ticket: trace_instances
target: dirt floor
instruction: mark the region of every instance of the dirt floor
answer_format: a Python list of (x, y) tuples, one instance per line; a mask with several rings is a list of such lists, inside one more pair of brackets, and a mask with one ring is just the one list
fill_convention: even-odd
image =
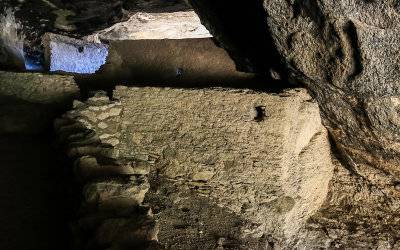
[(21, 250), (28, 249), (67, 249), (69, 236), (67, 225), (67, 217), (66, 204), (62, 166), (57, 160), (56, 152), (51, 145), (51, 139), (46, 135), (0, 134), (0, 250), (15, 249)]

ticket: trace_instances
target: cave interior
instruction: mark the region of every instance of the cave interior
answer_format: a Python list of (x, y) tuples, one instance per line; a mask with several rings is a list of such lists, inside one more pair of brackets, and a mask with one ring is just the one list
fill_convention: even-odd
[(210, 0), (1, 0), (0, 8), (0, 249), (400, 249), (400, 79), (399, 68), (400, 10), (398, 1), (322, 0), (232, 1)]

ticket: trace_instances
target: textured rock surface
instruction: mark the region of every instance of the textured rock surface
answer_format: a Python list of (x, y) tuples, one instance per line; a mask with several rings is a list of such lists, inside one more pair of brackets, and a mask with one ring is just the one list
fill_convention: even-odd
[(153, 13), (138, 12), (131, 16), (128, 21), (119, 23), (100, 31), (95, 32), (95, 34), (87, 36), (85, 39), (96, 41), (105, 40), (107, 41), (112, 40), (130, 40), (153, 39), (176, 39), (199, 38), (212, 37), (208, 31), (200, 22), (199, 18), (194, 11), (179, 11), (181, 12)]
[[(98, 128), (90, 125), (94, 122), (113, 119), (115, 123), (119, 118), (120, 104), (111, 101), (103, 94), (89, 98), (86, 104), (76, 101), (73, 106), (85, 111), (81, 113), (75, 110), (66, 113), (63, 118), (57, 119), (54, 124), (58, 136), (58, 140), (68, 158), (74, 162), (72, 170), (74, 181), (71, 185), (71, 189), (76, 190), (75, 200), (78, 205), (75, 212), (76, 220), (70, 223), (73, 239), (72, 249), (159, 249), (157, 242), (158, 223), (152, 217), (151, 209), (143, 203), (144, 198), (150, 187), (147, 175), (150, 170), (147, 163), (139, 160), (118, 158), (109, 134), (103, 133), (96, 133)], [(110, 125), (106, 127), (111, 131), (116, 128)]]
[[(123, 106), (120, 143), (118, 147), (121, 156), (132, 157), (145, 160), (156, 158), (155, 166), (158, 170), (160, 176), (179, 182), (202, 195), (214, 199), (216, 203), (257, 224), (256, 228), (248, 228), (249, 232), (261, 236), (265, 233), (283, 237), (290, 237), (308, 216), (318, 209), (319, 204), (324, 200), (327, 189), (326, 185), (331, 175), (332, 166), (326, 132), (320, 123), (318, 108), (305, 91), (300, 89), (284, 92), (281, 96), (254, 92), (217, 89), (191, 90), (144, 88), (128, 88), (118, 87), (114, 93), (114, 98), (119, 99)], [(297, 225), (291, 221), (298, 221)]]
[[(255, 221), (259, 219), (265, 223), (277, 219), (270, 216), (256, 217), (266, 208), (247, 201), (252, 198), (258, 199), (252, 193), (266, 175), (274, 173), (270, 164), (267, 172), (258, 170), (263, 168), (266, 158), (245, 162), (246, 158), (257, 153), (266, 155), (279, 151), (274, 157), (276, 163), (285, 158), (285, 162), (293, 170), (296, 165), (293, 161), (301, 145), (296, 148), (294, 138), (308, 138), (318, 129), (314, 126), (297, 130), (299, 124), (313, 124), (312, 119), (305, 121), (288, 118), (294, 112), (307, 113), (308, 108), (298, 111), (293, 101), (308, 99), (304, 92), (278, 95), (259, 94), (275, 100), (282, 100), (279, 105), (265, 104), (265, 119), (252, 109), (256, 105), (261, 105), (256, 98), (251, 98), (251, 105), (228, 105), (235, 100), (243, 103), (246, 98), (228, 98), (234, 95), (259, 95), (252, 92), (211, 90), (190, 90), (118, 87), (112, 102), (104, 93), (99, 93), (84, 103), (75, 101), (75, 109), (65, 116), (78, 122), (79, 126), (65, 124), (59, 129), (60, 139), (66, 146), (67, 155), (76, 160), (74, 169), (77, 180), (81, 183), (89, 183), (84, 189), (84, 197), (105, 197), (105, 199), (87, 199), (82, 204), (83, 211), (100, 211), (80, 218), (76, 223), (78, 231), (87, 230), (93, 233), (87, 244), (104, 246), (113, 242), (130, 246), (137, 244), (137, 235), (152, 240), (156, 235), (162, 246), (168, 249), (195, 249), (201, 246), (208, 249), (267, 249), (273, 246), (288, 249), (352, 248), (357, 249), (375, 248), (386, 249), (398, 249), (399, 230), (398, 226), (399, 216), (396, 204), (376, 185), (344, 168), (332, 157), (336, 172), (330, 184), (328, 196), (320, 209), (308, 219), (298, 232), (294, 232), (288, 241), (268, 235), (253, 238), (263, 225)], [(212, 174), (221, 159), (234, 153), (229, 151), (211, 155), (200, 151), (206, 149), (218, 152), (218, 148), (232, 146), (231, 138), (239, 138), (240, 130), (247, 128), (242, 124), (236, 131), (229, 134), (221, 147), (216, 143), (219, 139), (214, 132), (222, 132), (224, 122), (239, 124), (238, 114), (246, 115), (244, 121), (256, 126), (272, 126), (272, 119), (285, 120), (284, 124), (264, 132), (253, 129), (240, 138), (247, 140), (253, 132), (260, 137), (253, 142), (271, 136), (270, 132), (274, 130), (275, 143), (288, 142), (268, 152), (268, 144), (263, 144), (263, 150), (256, 151), (244, 150), (245, 157), (226, 162), (229, 172), (224, 174), (225, 162), (220, 173)], [(322, 148), (313, 149), (318, 143), (318, 136), (303, 149), (298, 163), (317, 161), (315, 157), (331, 157), (320, 153)], [(279, 217), (293, 200), (284, 195), (279, 199), (273, 199), (268, 204), (277, 210), (270, 212)], [(281, 182), (283, 187), (291, 185), (301, 177), (305, 181), (304, 170), (285, 177), (286, 183)], [(185, 123), (196, 124), (200, 121), (204, 130), (199, 137), (192, 137), (194, 129), (185, 129)], [(127, 176), (131, 175), (145, 177), (143, 185), (136, 181), (128, 182), (124, 179), (114, 179), (119, 175)], [(136, 204), (152, 207), (153, 218), (144, 216)], [(206, 99), (207, 105), (195, 105), (200, 102), (189, 92), (203, 93), (201, 100)], [(294, 133), (278, 138), (278, 133), (289, 128)], [(142, 204), (142, 199), (135, 190), (148, 190)], [(306, 195), (310, 194), (310, 187), (318, 184), (314, 182), (307, 186), (303, 185)], [(267, 195), (265, 191), (278, 186), (277, 181), (258, 194)], [(207, 109), (222, 99), (223, 107)], [(261, 144), (248, 143), (243, 149), (252, 147), (259, 148)], [(223, 177), (228, 175), (232, 182), (227, 188)], [(293, 211), (298, 208), (298, 199), (287, 216), (293, 216)], [(131, 200), (123, 198), (126, 190), (133, 195)], [(210, 133), (205, 125), (214, 122), (214, 127)], [(282, 112), (275, 116), (273, 110), (287, 110), (288, 113)], [(175, 100), (169, 108), (165, 98)], [(137, 224), (132, 224), (132, 219), (139, 215)], [(154, 218), (159, 226), (159, 231), (155, 231)], [(316, 105), (305, 101), (306, 108)], [(241, 139), (236, 139), (234, 145), (240, 146)], [(289, 151), (293, 150), (291, 156), (280, 154)], [(184, 154), (195, 150), (200, 150), (197, 154)], [(315, 111), (308, 113), (308, 117), (315, 117)], [(198, 142), (198, 147), (192, 147), (190, 142)], [(113, 232), (127, 232), (118, 237)], [(169, 121), (181, 123), (173, 127)], [(315, 179), (315, 173), (311, 172), (310, 180)], [(117, 214), (111, 218), (103, 213)], [(304, 157), (311, 152), (313, 158)], [(223, 110), (227, 110), (229, 115), (224, 116)], [(294, 218), (287, 221), (293, 225)], [(182, 118), (179, 111), (186, 113)], [(178, 163), (184, 157), (184, 164)], [(252, 179), (250, 173), (257, 173)], [(168, 138), (178, 138), (169, 142)], [(293, 230), (297, 225), (288, 227)], [(110, 199), (115, 194), (117, 199)], [(210, 93), (218, 94), (217, 98)], [(206, 165), (214, 162), (214, 166)], [(164, 116), (154, 114), (169, 114)]]
[(0, 71), (0, 95), (32, 103), (44, 104), (61, 102), (69, 100), (79, 95), (79, 89), (75, 82), (71, 76), (53, 75), (46, 75), (38, 73), (17, 73)]
[(187, 11), (192, 9), (182, 0), (114, 0), (110, 1), (104, 0), (97, 1), (85, 0), (74, 1), (44, 0), (23, 1), (15, 0), (5, 0), (0, 2), (0, 10), (9, 7), (15, 9), (15, 15), (22, 24), (26, 33), (28, 41), (40, 42), (40, 38), (45, 32), (49, 32), (79, 37), (90, 34), (91, 33), (109, 27), (115, 23), (128, 20), (130, 16), (138, 12), (153, 13)]
[(400, 170), (398, 166), (400, 161), (399, 106), (400, 76), (398, 72), (398, 23), (399, 16), (397, 3), (390, 1), (326, 1), (265, 1), (265, 9), (269, 15), (268, 23), (277, 47), (294, 74), (304, 82), (319, 102), (325, 125), (329, 127), (330, 132), (347, 164), (358, 174), (368, 179), (382, 189), (391, 197), (398, 197), (400, 193), (394, 188), (400, 177)]
[[(398, 166), (400, 161), (399, 112), (398, 104), (399, 92), (398, 54), (399, 48), (398, 41), (399, 15), (397, 1), (336, 1), (326, 0), (288, 1), (284, 0), (272, 1), (254, 1), (251, 5), (242, 3), (229, 5), (227, 9), (231, 14), (225, 16), (224, 1), (201, 1), (191, 0), (192, 5), (211, 32), (231, 54), (238, 64), (251, 65), (259, 64), (261, 52), (269, 49), (272, 53), (279, 52), (291, 74), (285, 78), (296, 78), (302, 81), (319, 104), (324, 125), (328, 128), (341, 153), (343, 160), (357, 174), (366, 178), (376, 185), (392, 198), (398, 197), (399, 193), (394, 187), (399, 182), (400, 174)], [(241, 13), (244, 27), (249, 19), (257, 22), (249, 36), (258, 41), (269, 32), (274, 42), (252, 47), (248, 45), (244, 51), (242, 47), (249, 44), (240, 34), (228, 28), (229, 20)], [(247, 7), (264, 20), (259, 20), (247, 11)], [(271, 57), (264, 56), (265, 65), (271, 64)], [(254, 58), (247, 55), (253, 55), (258, 52), (258, 56)], [(281, 67), (281, 73), (286, 71)]]
[(0, 15), (0, 67), (4, 69), (25, 69), (25, 65), (24, 61), (23, 50), (24, 35), (20, 33), (22, 28), (20, 23), (16, 20), (11, 8), (6, 8)]
[[(298, 229), (319, 207), (326, 197), (328, 184), (333, 168), (326, 131), (321, 124), (317, 105), (303, 89), (290, 90), (278, 95), (243, 90), (213, 89), (186, 90), (182, 89), (156, 88), (116, 87), (112, 102), (100, 93), (89, 99), (87, 103), (75, 103), (76, 109), (68, 113), (65, 117), (74, 118), (87, 128), (95, 131), (102, 144), (112, 146), (112, 152), (108, 154), (117, 159), (134, 159), (152, 164), (151, 176), (152, 190), (148, 197), (148, 202), (153, 209), (158, 210), (156, 216), (161, 221), (160, 234), (164, 236), (162, 243), (185, 247), (184, 238), (193, 240), (198, 243), (209, 239), (211, 232), (222, 223), (229, 220), (237, 221), (238, 228), (232, 231), (225, 229), (220, 229), (226, 233), (236, 234), (237, 238), (250, 236), (259, 239), (252, 244), (268, 239), (277, 241), (292, 240)], [(192, 214), (196, 211), (205, 217), (215, 205), (222, 207), (220, 220), (217, 225), (206, 227), (195, 226), (192, 233), (187, 223), (179, 227), (179, 211), (188, 206), (184, 199), (204, 207), (189, 206), (186, 216), (192, 220), (200, 215)], [(177, 231), (183, 230), (183, 238), (168, 239)], [(218, 244), (213, 240), (206, 244)], [(220, 243), (229, 238), (225, 235)], [(68, 150), (70, 156), (77, 154)], [(176, 225), (171, 228), (169, 220)], [(176, 194), (172, 195), (164, 194), (171, 192)], [(195, 240), (200, 235), (201, 240)]]
[(308, 221), (307, 225), (301, 230), (297, 236), (297, 242), (288, 248), (309, 249), (398, 249), (400, 245), (399, 239), (400, 233), (399, 223), (400, 217), (396, 204), (392, 203), (385, 193), (375, 186), (370, 184), (368, 180), (354, 175), (353, 173), (342, 167), (338, 164), (333, 178), (330, 184), (328, 197), (320, 210), (313, 216)]
[(0, 132), (18, 132), (33, 133), (42, 132), (47, 129), (51, 129), (51, 124), (54, 118), (69, 109), (73, 100), (79, 96), (79, 89), (74, 80), (73, 77), (57, 75), (48, 75), (36, 73), (26, 73), (6, 72), (0, 71)]
[(90, 42), (71, 38), (64, 36), (47, 33), (43, 38), (43, 42), (45, 54), (45, 67), (47, 70), (54, 71), (61, 70), (66, 72), (85, 73), (94, 73), (105, 63), (108, 52), (108, 45), (106, 44)]

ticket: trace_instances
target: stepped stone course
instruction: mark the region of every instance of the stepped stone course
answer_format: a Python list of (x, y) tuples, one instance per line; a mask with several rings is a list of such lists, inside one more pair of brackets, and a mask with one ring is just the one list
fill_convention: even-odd
[[(146, 247), (150, 249), (159, 249), (157, 242), (158, 223), (153, 219), (151, 210), (143, 201), (150, 187), (148, 179), (149, 168), (146, 163), (131, 159), (120, 159), (113, 146), (111, 134), (114, 134), (116, 128), (110, 125), (119, 119), (117, 108), (121, 111), (120, 104), (110, 101), (104, 92), (100, 92), (85, 103), (74, 101), (75, 110), (70, 111), (54, 122), (59, 142), (63, 147), (67, 156), (73, 161), (73, 176), (75, 181), (71, 185), (81, 191), (81, 200), (77, 200), (78, 207), (76, 213), (77, 219), (70, 224), (74, 238), (73, 249), (142, 249)], [(110, 134), (105, 133), (96, 126), (96, 121), (104, 121), (111, 124), (107, 127)]]

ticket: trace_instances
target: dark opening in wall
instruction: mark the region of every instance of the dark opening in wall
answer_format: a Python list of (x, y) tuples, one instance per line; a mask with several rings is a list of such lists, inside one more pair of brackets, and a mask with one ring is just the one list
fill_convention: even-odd
[(255, 106), (256, 114), (256, 115), (254, 119), (256, 122), (260, 122), (264, 120), (266, 116), (265, 109), (267, 108), (264, 106), (257, 106), (256, 108)]
[(273, 249), (274, 249), (274, 242), (268, 242), (268, 246)]

